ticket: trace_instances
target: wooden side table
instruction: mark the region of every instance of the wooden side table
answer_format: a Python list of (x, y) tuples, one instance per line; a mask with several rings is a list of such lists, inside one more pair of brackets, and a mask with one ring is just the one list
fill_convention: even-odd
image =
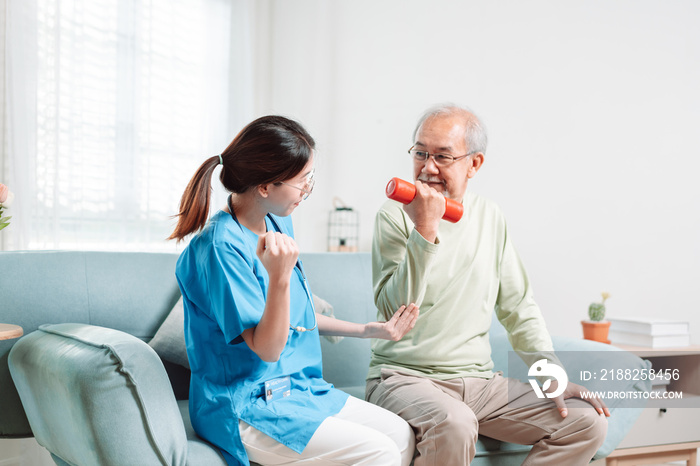
[[(697, 451), (700, 446), (700, 431), (698, 427), (696, 409), (690, 409), (674, 406), (672, 402), (678, 400), (670, 400), (668, 409), (651, 408), (647, 407), (615, 451), (606, 458), (606, 466), (623, 466), (666, 463), (676, 461), (683, 461), (689, 466), (695, 466), (698, 458)], [(678, 370), (680, 375), (679, 380), (672, 380), (668, 387), (669, 391), (683, 391), (683, 399), (689, 403), (698, 405), (700, 396), (700, 345), (693, 345), (685, 347), (656, 349), (623, 345), (614, 345), (651, 362), (654, 370)]]
[(5, 340), (17, 338), (21, 337), (23, 334), (23, 330), (21, 326), (10, 324), (4, 324), (0, 323), (0, 340)]
[(697, 448), (700, 447), (700, 442), (692, 442), (675, 445), (672, 444), (616, 450), (612, 454), (608, 456), (606, 466), (635, 466), (647, 464), (657, 464), (680, 461), (684, 461), (687, 466), (696, 466), (697, 462)]

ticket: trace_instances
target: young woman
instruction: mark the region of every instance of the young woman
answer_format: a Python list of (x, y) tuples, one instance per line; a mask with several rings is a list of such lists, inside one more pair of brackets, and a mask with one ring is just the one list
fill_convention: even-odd
[[(240, 132), (221, 155), (209, 158), (196, 172), (182, 196), (177, 226), (169, 239), (180, 240), (197, 231), (177, 262), (176, 275), (185, 306), (185, 334), (191, 371), (190, 414), (196, 433), (220, 448), (228, 464), (298, 464), (409, 465), (413, 454), (414, 442), (411, 429), (399, 416), (339, 391), (323, 380), (319, 334), (400, 340), (414, 325), (419, 311), (413, 304), (399, 309), (390, 321), (356, 324), (316, 314), (292, 232), (291, 213), (311, 194), (314, 184), (314, 141), (300, 124), (280, 116), (266, 116), (253, 121)], [(226, 206), (207, 222), (212, 173), (220, 164), (222, 185), (231, 193)]]

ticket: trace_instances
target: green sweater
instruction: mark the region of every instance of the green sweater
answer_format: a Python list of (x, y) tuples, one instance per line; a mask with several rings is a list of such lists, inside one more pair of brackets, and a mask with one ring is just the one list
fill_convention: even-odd
[[(402, 305), (414, 302), (420, 306), (420, 315), (414, 328), (400, 342), (374, 339), (368, 379), (379, 377), (383, 368), (439, 379), (466, 377), (493, 377), (489, 333), (493, 310), (508, 332), (511, 344), (528, 365), (552, 351), (552, 343), (539, 308), (536, 303), (523, 265), (510, 240), (502, 212), (494, 203), (467, 191), (464, 200), (464, 216), (455, 224), (441, 220), (437, 241), (431, 244), (414, 230), (412, 222), (397, 201), (386, 201), (376, 216), (372, 254), (374, 295), (380, 318), (385, 319)], [(555, 356), (545, 356), (555, 361)]]

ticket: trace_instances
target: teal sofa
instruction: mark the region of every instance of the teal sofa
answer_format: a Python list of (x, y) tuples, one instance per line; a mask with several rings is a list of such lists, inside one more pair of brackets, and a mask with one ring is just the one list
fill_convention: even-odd
[[(19, 339), (0, 341), (0, 438), (35, 437), (51, 454), (57, 464), (82, 465), (211, 465), (226, 464), (218, 450), (195, 435), (189, 420), (187, 404), (189, 372), (184, 366), (160, 357), (148, 344), (178, 301), (179, 293), (174, 276), (176, 254), (48, 251), (0, 252), (0, 322), (21, 325), (26, 335)], [(333, 306), (335, 317), (358, 322), (376, 320), (371, 281), (371, 261), (368, 253), (313, 253), (301, 255), (312, 291)], [(337, 387), (362, 398), (370, 353), (369, 340), (345, 338), (335, 343), (322, 338), (325, 377)], [(480, 436), (474, 465), (520, 465), (530, 447), (500, 442)], [(606, 440), (596, 457), (604, 457), (616, 447), (641, 412), (640, 406), (631, 408), (614, 404)], [(512, 352), (503, 328), (496, 322), (490, 331), (496, 368), (517, 377), (527, 378), (527, 368), (508, 361)], [(615, 348), (583, 340), (554, 337), (556, 349), (607, 354)], [(629, 367), (646, 367), (646, 362), (630, 354)], [(649, 388), (637, 385), (636, 391)]]

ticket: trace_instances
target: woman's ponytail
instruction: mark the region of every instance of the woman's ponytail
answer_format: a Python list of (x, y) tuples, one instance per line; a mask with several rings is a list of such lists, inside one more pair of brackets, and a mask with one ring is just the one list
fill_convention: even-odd
[(182, 240), (188, 235), (203, 228), (207, 221), (208, 217), (211, 194), (211, 185), (212, 175), (215, 169), (220, 164), (220, 156), (215, 156), (208, 159), (199, 167), (190, 181), (183, 194), (180, 203), (179, 212), (176, 216), (178, 221), (174, 231), (167, 239), (169, 240), (176, 239), (178, 242)]

